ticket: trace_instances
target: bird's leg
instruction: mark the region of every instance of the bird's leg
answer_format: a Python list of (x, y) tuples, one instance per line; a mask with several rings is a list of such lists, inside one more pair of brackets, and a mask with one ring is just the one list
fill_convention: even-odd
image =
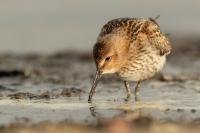
[(131, 92), (129, 84), (127, 81), (124, 81), (125, 89), (126, 87), (127, 97), (127, 101), (130, 97), (131, 95)]
[(140, 95), (138, 94), (139, 95), (135, 95), (135, 102), (140, 102)]
[(139, 96), (140, 83), (140, 81), (138, 81), (135, 88), (135, 96)]

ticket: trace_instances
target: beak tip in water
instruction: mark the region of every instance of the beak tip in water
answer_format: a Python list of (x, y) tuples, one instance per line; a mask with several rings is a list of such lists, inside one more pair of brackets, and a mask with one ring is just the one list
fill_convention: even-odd
[(97, 70), (94, 81), (93, 82), (92, 88), (91, 88), (88, 100), (88, 103), (91, 103), (93, 94), (94, 94), (96, 86), (97, 86), (98, 82), (102, 75), (102, 72), (99, 70)]

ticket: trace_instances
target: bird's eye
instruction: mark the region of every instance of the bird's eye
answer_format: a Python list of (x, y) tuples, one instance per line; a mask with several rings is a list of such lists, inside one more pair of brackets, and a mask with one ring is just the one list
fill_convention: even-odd
[(107, 61), (111, 60), (111, 56), (107, 57), (104, 59)]

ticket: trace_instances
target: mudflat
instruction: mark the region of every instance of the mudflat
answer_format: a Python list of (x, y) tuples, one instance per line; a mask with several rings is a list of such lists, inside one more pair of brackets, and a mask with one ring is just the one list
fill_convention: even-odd
[[(197, 38), (186, 38), (183, 40), (173, 39), (173, 49), (172, 53), (168, 58), (164, 71), (153, 78), (142, 82), (140, 96), (136, 102), (133, 94), (130, 101), (125, 102), (126, 93), (123, 82), (114, 75), (105, 75), (98, 84), (92, 103), (87, 103), (88, 95), (90, 90), (93, 77), (95, 73), (95, 65), (94, 65), (91, 52), (63, 51), (46, 55), (38, 54), (24, 54), (4, 53), (0, 54), (0, 118), (1, 132), (18, 132), (22, 131), (29, 132), (56, 132), (60, 133), (68, 131), (73, 132), (109, 132), (113, 133), (118, 132), (130, 132), (135, 131), (155, 133), (160, 132), (198, 132), (200, 128), (200, 50), (200, 40)], [(131, 83), (132, 92), (134, 87), (135, 83)]]

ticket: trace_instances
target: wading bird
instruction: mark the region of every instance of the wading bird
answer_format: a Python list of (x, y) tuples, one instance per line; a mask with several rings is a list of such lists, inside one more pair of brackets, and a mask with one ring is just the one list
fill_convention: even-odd
[(127, 94), (127, 100), (131, 96), (131, 92), (128, 81), (133, 81), (137, 82), (135, 89), (135, 95), (138, 95), (139, 91), (139, 86), (141, 81), (153, 77), (157, 72), (161, 71), (166, 61), (166, 56), (170, 53), (171, 49), (171, 45), (168, 39), (165, 34), (160, 31), (160, 28), (156, 21), (152, 19), (147, 20), (138, 18), (121, 18), (115, 19), (110, 21), (103, 26), (95, 44), (93, 50), (93, 55), (97, 70), (95, 78), (89, 95), (88, 102), (91, 102), (93, 95), (99, 79), (104, 74), (112, 73), (116, 73), (124, 82)]

